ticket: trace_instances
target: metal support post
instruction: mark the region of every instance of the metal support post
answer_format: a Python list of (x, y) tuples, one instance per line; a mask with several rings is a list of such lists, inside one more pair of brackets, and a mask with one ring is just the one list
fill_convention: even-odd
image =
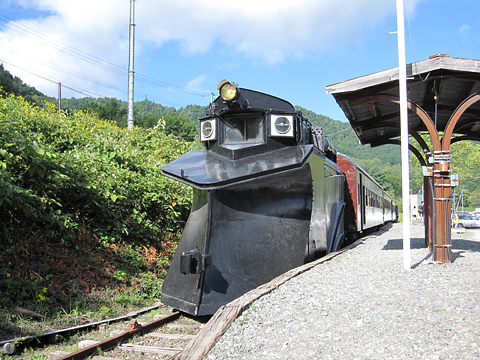
[(130, 15), (129, 38), (129, 59), (128, 82), (128, 101), (127, 124), (128, 129), (132, 129), (134, 125), (133, 109), (134, 105), (134, 31), (135, 27), (134, 20), (134, 6), (135, 0), (130, 0)]
[(451, 220), (449, 204), (450, 200), (451, 181), (450, 178), (450, 151), (445, 151), (434, 151), (433, 157), (434, 165), (434, 172), (433, 176), (434, 186), (435, 218), (435, 231), (436, 237), (434, 247), (434, 260), (440, 263), (446, 263), (451, 261), (451, 239), (450, 234)]

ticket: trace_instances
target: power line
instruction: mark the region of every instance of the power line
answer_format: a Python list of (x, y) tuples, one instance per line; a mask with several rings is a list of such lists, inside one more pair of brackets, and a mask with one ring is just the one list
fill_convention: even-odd
[(350, 127), (346, 127), (346, 128), (337, 132), (331, 134), (325, 135), (323, 136), (327, 137), (339, 134), (343, 132), (347, 131), (351, 129), (354, 130)]
[(55, 64), (51, 62), (44, 62), (37, 59), (33, 60), (26, 54), (22, 52), (17, 51), (16, 49), (4, 44), (4, 43), (0, 42), (0, 46), (1, 44), (3, 49), (8, 47), (10, 55), (15, 55), (13, 56), (21, 57), (22, 60), (26, 60), (35, 64), (35, 66), (39, 64), (65, 74), (76, 77), (80, 79), (87, 80), (93, 83), (106, 87), (108, 87), (122, 91), (124, 90), (124, 88), (107, 82), (105, 82), (78, 72), (66, 68)]
[[(59, 83), (55, 81), (44, 76), (29, 70), (23, 68), (6, 61), (2, 59), (0, 59), (1, 62), (9, 65), (19, 69), (28, 73), (32, 74), (45, 80), (51, 82), (55, 84)], [(62, 84), (62, 86), (71, 90), (82, 94), (90, 97), (93, 95), (90, 95), (93, 94), (96, 96), (103, 96), (90, 91), (84, 90), (78, 90), (68, 86), (64, 84)], [(88, 92), (90, 92), (90, 94), (87, 93)]]
[[(11, 19), (4, 15), (0, 14), (0, 16), (8, 20), (0, 19), (4, 23), (3, 27), (7, 28), (33, 40), (37, 41), (45, 45), (49, 45), (58, 50), (76, 58), (124, 76), (127, 76), (127, 70), (122, 67), (104, 60), (68, 45), (58, 41), (53, 41), (47, 36), (25, 25)], [(136, 74), (137, 79), (148, 84), (181, 92), (204, 97), (208, 93), (185, 88), (140, 74)]]
[[(117, 73), (120, 74), (124, 74), (126, 70), (119, 66), (115, 65), (79, 50), (57, 41), (51, 41), (48, 37), (43, 34), (20, 23), (12, 20), (9, 24), (6, 20), (0, 20), (4, 22), (3, 26), (6, 28), (16, 32), (26, 37), (46, 45), (49, 45), (56, 49), (69, 55), (92, 64)], [(8, 17), (0, 14), (0, 16), (8, 19)]]
[[(47, 77), (43, 74), (39, 74), (38, 72), (34, 72), (13, 64), (13, 63), (0, 58), (0, 62), (4, 63), (33, 75), (55, 84), (58, 84), (58, 81), (53, 80)], [(71, 86), (69, 86), (62, 82), (61, 86), (68, 89), (86, 96), (95, 98), (98, 97), (108, 97), (108, 96), (100, 94), (87, 90), (82, 90), (76, 89)], [(178, 106), (186, 106), (189, 104), (178, 102), (163, 98), (155, 96), (150, 95), (149, 97), (171, 104)], [(137, 94), (142, 96), (146, 96), (148, 94), (136, 92)], [(124, 90), (123, 88), (120, 90)]]

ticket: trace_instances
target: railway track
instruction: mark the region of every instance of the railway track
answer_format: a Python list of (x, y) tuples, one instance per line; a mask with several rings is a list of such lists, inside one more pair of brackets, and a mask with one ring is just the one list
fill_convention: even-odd
[[(336, 252), (331, 253), (319, 259), (288, 271), (267, 283), (252, 290), (228, 304), (220, 308), (213, 316), (195, 317), (175, 311), (163, 305), (144, 309), (143, 314), (132, 320), (130, 314), (123, 317), (122, 321), (110, 322), (106, 320), (101, 324), (97, 323), (98, 329), (76, 337), (74, 346), (72, 339), (63, 343), (58, 331), (41, 335), (40, 337), (51, 337), (54, 333), (55, 339), (59, 336), (59, 343), (40, 350), (38, 354), (47, 355), (47, 360), (69, 360), (90, 359), (97, 360), (142, 359), (180, 360), (204, 357), (240, 314), (258, 298), (276, 289), (291, 278), (335, 257), (340, 254), (356, 246), (367, 238), (362, 238)], [(31, 357), (17, 357), (23, 360)], [(91, 326), (93, 324), (80, 326)]]
[(159, 304), (152, 307), (143, 309), (137, 312), (128, 314), (122, 317), (102, 321), (28, 337), (21, 339), (13, 339), (9, 341), (3, 341), (0, 345), (0, 357), (5, 353), (19, 360), (31, 359), (32, 352), (49, 360), (69, 360), (90, 359), (103, 360), (126, 359), (169, 359), (182, 351), (211, 317), (195, 317), (176, 311), (164, 305)]
[(195, 319), (176, 310), (169, 314), (155, 315), (152, 321), (145, 321), (141, 319), (114, 324), (103, 329), (103, 337), (110, 336), (102, 340), (97, 339), (102, 334), (89, 334), (92, 339), (88, 339), (88, 335), (83, 337), (84, 339), (78, 343), (78, 350), (67, 354), (63, 351), (51, 352), (48, 359), (67, 360), (93, 359), (97, 360), (130, 359), (145, 359), (160, 360), (169, 359), (180, 353), (196, 335), (204, 325), (206, 318)]

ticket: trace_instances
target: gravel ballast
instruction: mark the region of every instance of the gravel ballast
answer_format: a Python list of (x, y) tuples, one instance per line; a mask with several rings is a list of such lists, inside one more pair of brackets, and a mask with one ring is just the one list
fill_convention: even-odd
[(424, 246), (424, 228), (419, 225), (411, 225), (411, 271), (403, 270), (403, 257), (402, 224), (388, 225), (383, 231), (367, 238), (354, 248), (291, 279), (277, 289), (254, 302), (231, 326), (207, 355), (207, 360), (235, 359), (480, 359), (480, 231), (468, 231), (462, 234), (452, 233), (453, 255), (451, 264), (437, 264), (432, 261), (430, 252)]

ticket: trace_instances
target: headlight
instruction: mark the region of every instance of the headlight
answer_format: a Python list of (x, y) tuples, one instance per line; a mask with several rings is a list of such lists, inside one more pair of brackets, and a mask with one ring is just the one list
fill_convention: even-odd
[(201, 141), (206, 141), (215, 140), (217, 139), (216, 132), (216, 124), (217, 120), (215, 119), (208, 119), (201, 122)]
[(238, 99), (240, 92), (237, 86), (233, 83), (227, 80), (223, 80), (219, 83), (218, 88), (219, 92), (220, 90), (220, 96), (226, 101), (232, 101)]
[(205, 138), (208, 138), (212, 136), (213, 132), (213, 127), (211, 121), (205, 121), (202, 125), (202, 133)]
[(276, 130), (279, 134), (283, 134), (287, 133), (290, 129), (291, 128), (291, 124), (290, 120), (287, 117), (283, 116), (279, 116), (281, 117), (277, 117), (274, 124)]
[(294, 119), (293, 115), (275, 115), (271, 114), (270, 117), (270, 135), (274, 137), (278, 136), (287, 137), (294, 137)]

